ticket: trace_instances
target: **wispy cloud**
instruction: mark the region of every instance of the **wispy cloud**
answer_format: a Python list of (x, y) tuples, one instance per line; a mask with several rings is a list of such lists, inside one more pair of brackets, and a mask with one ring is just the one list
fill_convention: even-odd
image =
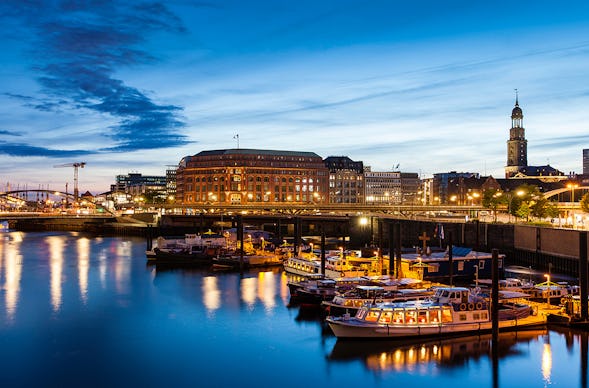
[(2, 130), (0, 130), (0, 135), (15, 136), (22, 136), (22, 135), (12, 131)]
[[(86, 2), (63, 1), (53, 2), (39, 1), (35, 2), (5, 1), (0, 9), (4, 15), (20, 18), (36, 38), (35, 47), (30, 50), (34, 67), (40, 73), (37, 79), (43, 90), (43, 95), (34, 98), (26, 95), (6, 94), (22, 101), (25, 106), (46, 112), (68, 109), (83, 109), (109, 115), (119, 120), (119, 124), (110, 126), (104, 135), (112, 139), (116, 145), (107, 151), (123, 151), (172, 147), (187, 144), (188, 140), (177, 132), (185, 125), (180, 106), (158, 103), (151, 96), (115, 77), (117, 71), (124, 67), (152, 63), (157, 60), (145, 49), (140, 49), (139, 45), (145, 43), (145, 38), (150, 32), (163, 31), (171, 33), (183, 33), (185, 29), (180, 20), (161, 2), (121, 2), (110, 0), (96, 0)], [(35, 154), (54, 155), (51, 151), (40, 148), (30, 147)], [(25, 148), (17, 143), (14, 148), (18, 154)]]
[(31, 156), (54, 157), (66, 157), (88, 155), (92, 154), (93, 152), (85, 150), (68, 150), (52, 149), (27, 145), (25, 144), (9, 143), (0, 140), (0, 154), (5, 154), (5, 155), (21, 157), (25, 156), (29, 157)]

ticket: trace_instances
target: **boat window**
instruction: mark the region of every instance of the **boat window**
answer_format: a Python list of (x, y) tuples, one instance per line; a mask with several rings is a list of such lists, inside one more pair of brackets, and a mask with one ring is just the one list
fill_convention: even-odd
[(440, 321), (440, 310), (436, 308), (437, 309), (431, 309), (429, 312), (429, 319), (431, 323), (439, 323)]
[(403, 323), (404, 321), (404, 313), (402, 309), (398, 309), (400, 310), (395, 310), (393, 313), (393, 322), (396, 323)]
[(359, 319), (363, 319), (366, 314), (366, 310), (365, 309), (362, 309), (358, 310), (356, 317)]
[(376, 322), (378, 319), (380, 312), (375, 310), (370, 310), (366, 316), (365, 320), (371, 322)]
[(394, 314), (390, 311), (388, 311), (382, 313), (379, 320), (379, 323), (384, 323), (386, 324), (391, 323), (392, 319), (392, 314)]
[(476, 321), (480, 320), (480, 314), (478, 313), (473, 313), (473, 320), (478, 320)]
[(466, 321), (467, 319), (467, 314), (465, 313), (460, 313), (459, 316), (459, 321)]
[(415, 324), (417, 321), (417, 311), (415, 310), (407, 310), (405, 316), (405, 322), (409, 324)]
[(442, 323), (452, 322), (452, 313), (449, 307), (444, 307), (441, 312), (442, 319)]
[(428, 317), (427, 315), (428, 311), (426, 310), (422, 310), (418, 312), (418, 323), (427, 323), (428, 321)]
[(481, 318), (484, 320), (488, 320), (488, 313), (485, 311), (481, 313)]

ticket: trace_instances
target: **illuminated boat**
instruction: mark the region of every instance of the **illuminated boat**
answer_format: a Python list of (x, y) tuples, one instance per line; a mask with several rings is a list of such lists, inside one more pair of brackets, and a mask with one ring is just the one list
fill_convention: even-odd
[[(325, 258), (325, 270), (324, 277), (333, 279), (344, 277), (376, 276), (382, 274), (382, 270), (379, 260), (373, 257), (369, 258), (365, 258), (354, 255), (332, 255)], [(283, 264), (286, 272), (301, 276), (314, 276), (321, 275), (321, 260), (313, 255), (305, 257), (294, 257), (286, 259)]]
[[(421, 300), (398, 303), (387, 303), (365, 306), (359, 309), (355, 316), (351, 317), (347, 314), (340, 317), (330, 316), (326, 319), (329, 326), (337, 338), (399, 338), (453, 335), (491, 331), (492, 327), (490, 305), (484, 297), (471, 293), (469, 289), (461, 287), (439, 287), (433, 297)], [(515, 330), (522, 327), (542, 325), (546, 323), (546, 316), (534, 314), (534, 310), (529, 305), (521, 303), (512, 303), (499, 310), (499, 317), (498, 321), (499, 329), (508, 330)]]
[(330, 300), (324, 300), (321, 304), (330, 315), (335, 316), (345, 314), (355, 314), (361, 307), (374, 304), (378, 304), (394, 302), (404, 302), (422, 299), (433, 295), (434, 291), (430, 289), (386, 289), (385, 287), (373, 285), (359, 285), (354, 288), (343, 293), (338, 293)]

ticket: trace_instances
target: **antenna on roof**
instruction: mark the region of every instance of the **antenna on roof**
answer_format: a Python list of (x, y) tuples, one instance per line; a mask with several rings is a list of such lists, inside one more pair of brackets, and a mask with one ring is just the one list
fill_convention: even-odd
[(237, 134), (233, 136), (233, 139), (236, 139), (237, 143), (237, 149), (239, 149), (239, 134)]

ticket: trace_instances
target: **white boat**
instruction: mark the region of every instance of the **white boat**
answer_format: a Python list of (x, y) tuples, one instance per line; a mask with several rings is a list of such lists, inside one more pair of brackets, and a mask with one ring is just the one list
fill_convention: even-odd
[(211, 258), (219, 253), (219, 252), (226, 244), (226, 240), (223, 235), (219, 235), (210, 231), (201, 235), (197, 234), (185, 234), (184, 237), (157, 237), (155, 246), (150, 250), (146, 250), (146, 256), (149, 261), (162, 261), (169, 262), (190, 260), (192, 258)]
[[(421, 300), (398, 303), (385, 303), (361, 307), (353, 318), (347, 314), (340, 317), (328, 316), (326, 321), (337, 338), (400, 338), (442, 335), (457, 335), (465, 333), (472, 333), (483, 332), (492, 330), (490, 306), (486, 299), (479, 295), (472, 294), (469, 289), (461, 287), (439, 287), (433, 297)], [(509, 329), (514, 330), (521, 327), (543, 325), (546, 321), (546, 316), (533, 314), (533, 310), (528, 304), (512, 303), (499, 310), (499, 329)]]
[(576, 293), (576, 288), (571, 287), (566, 284), (551, 282), (550, 280), (545, 282), (536, 284), (531, 288), (525, 291), (527, 293), (530, 295), (530, 299), (535, 301), (553, 303), (558, 304), (563, 297)]
[[(333, 279), (344, 277), (376, 276), (381, 274), (380, 261), (375, 258), (364, 258), (353, 255), (334, 255), (325, 257), (325, 270), (324, 277)], [(321, 259), (314, 255), (310, 255), (303, 257), (295, 257), (287, 258), (284, 262), (284, 270), (290, 273), (302, 276), (313, 276), (322, 274), (321, 267)]]
[(379, 304), (389, 302), (404, 302), (414, 300), (423, 299), (433, 295), (434, 291), (430, 289), (387, 289), (381, 286), (371, 285), (359, 285), (352, 289), (342, 293), (336, 293), (333, 299), (324, 301), (320, 304), (333, 316), (346, 313), (351, 314), (355, 314), (361, 307), (375, 304)]

